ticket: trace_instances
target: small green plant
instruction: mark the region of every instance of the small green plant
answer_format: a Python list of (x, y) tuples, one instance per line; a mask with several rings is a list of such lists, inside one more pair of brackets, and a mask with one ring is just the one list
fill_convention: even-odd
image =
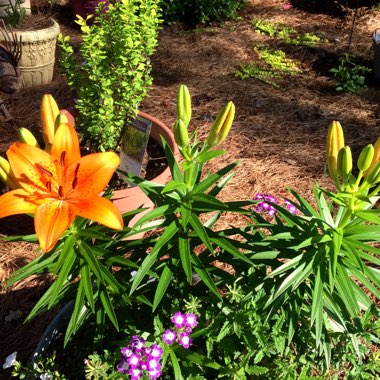
[(256, 19), (251, 22), (253, 27), (256, 32), (273, 38), (277, 38), (282, 40), (291, 45), (314, 46), (319, 43), (323, 43), (325, 41), (318, 36), (312, 33), (299, 34), (296, 29), (287, 26), (282, 24), (277, 24), (262, 20)]
[(14, 352), (6, 358), (6, 361), (2, 368), (12, 368), (12, 377), (16, 377), (19, 379), (28, 379), (33, 380), (40, 379), (47, 380), (51, 379), (60, 380), (67, 380), (68, 378), (60, 372), (57, 368), (56, 357), (55, 353), (50, 354), (43, 357), (39, 357), (34, 361), (28, 363), (25, 367), (20, 361), (16, 360), (16, 354), (18, 353)]
[(16, 27), (22, 23), (26, 15), (26, 11), (24, 7), (21, 5), (23, 4), (25, 0), (14, 0), (16, 1), (9, 0), (9, 4), (5, 11), (7, 15), (5, 18), (6, 25), (7, 24), (12, 27)]
[(89, 142), (93, 149), (100, 150), (114, 150), (119, 146), (123, 130), (126, 122), (130, 122), (136, 115), (137, 107), (147, 94), (152, 82), (150, 57), (156, 49), (159, 20), (158, 0), (141, 1), (135, 0), (130, 1), (122, 0), (110, 4), (106, 11), (100, 6), (97, 11), (96, 22), (90, 26), (85, 19), (78, 16), (77, 22), (81, 28), (83, 41), (80, 46), (80, 56), (76, 54), (68, 36), (64, 37), (60, 34), (58, 41), (61, 48), (61, 65), (68, 82), (69, 87), (75, 91), (77, 100), (76, 108), (79, 112), (78, 123), (80, 131)]
[(370, 68), (360, 65), (355, 62), (355, 57), (347, 53), (346, 53), (340, 57), (339, 62), (339, 66), (333, 68), (329, 70), (334, 76), (338, 83), (335, 91), (342, 92), (348, 92), (353, 93), (357, 92), (366, 88), (365, 78), (364, 74), (373, 71)]
[(235, 76), (241, 79), (255, 78), (263, 82), (278, 88), (281, 87), (276, 83), (275, 79), (281, 79), (286, 76), (299, 74), (300, 70), (294, 61), (286, 57), (286, 53), (279, 49), (274, 49), (263, 46), (258, 46), (253, 49), (258, 55), (260, 60), (259, 62), (242, 65), (235, 71)]

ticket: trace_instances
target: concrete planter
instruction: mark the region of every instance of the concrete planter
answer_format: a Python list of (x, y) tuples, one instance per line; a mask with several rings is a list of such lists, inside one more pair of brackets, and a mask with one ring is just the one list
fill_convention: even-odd
[[(22, 56), (19, 64), (21, 72), (22, 83), (23, 87), (31, 87), (48, 84), (53, 80), (54, 66), (55, 62), (56, 42), (57, 37), (60, 31), (59, 25), (56, 21), (52, 19), (52, 25), (49, 27), (44, 29), (23, 31), (21, 30), (14, 30), (17, 37), (22, 39)], [(0, 43), (3, 38), (4, 37), (0, 36)]]

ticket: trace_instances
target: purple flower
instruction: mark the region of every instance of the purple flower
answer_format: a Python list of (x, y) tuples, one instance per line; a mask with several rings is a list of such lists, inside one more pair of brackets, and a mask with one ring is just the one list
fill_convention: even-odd
[(179, 344), (183, 346), (185, 349), (189, 348), (190, 344), (191, 344), (192, 340), (189, 335), (190, 334), (186, 333), (182, 332), (184, 333), (180, 333)]
[(157, 344), (153, 344), (151, 347), (151, 349), (150, 356), (154, 358), (160, 359), (163, 353), (163, 349), (158, 345)]
[(255, 211), (259, 213), (266, 212), (268, 215), (273, 216), (276, 212), (275, 208), (267, 202), (274, 203), (272, 204), (276, 204), (278, 203), (277, 198), (268, 194), (263, 194), (259, 193), (255, 195), (254, 199), (257, 200), (262, 200), (262, 202), (258, 203), (255, 208)]
[(148, 362), (146, 361), (141, 361), (140, 364), (140, 369), (144, 371), (147, 371), (148, 369)]
[(133, 352), (130, 347), (123, 347), (121, 350), (122, 355), (126, 357), (127, 358), (131, 356)]
[(292, 204), (286, 199), (284, 199), (284, 202), (287, 207), (287, 208), (292, 214), (297, 215), (299, 210)]
[(130, 376), (130, 380), (138, 380), (143, 377), (143, 373), (140, 369), (136, 368), (131, 368), (128, 372), (128, 373), (131, 377)]
[(197, 316), (194, 314), (188, 313), (186, 314), (185, 315), (185, 322), (186, 326), (191, 328), (191, 329), (197, 326)]
[(171, 317), (171, 322), (174, 324), (177, 329), (179, 329), (183, 327), (185, 323), (185, 316), (180, 312), (176, 312), (172, 318)]
[(157, 379), (161, 374), (160, 369), (153, 369), (148, 372), (149, 379)]
[(124, 357), (122, 357), (117, 367), (118, 372), (120, 373), (127, 374), (129, 369), (128, 363), (126, 361)]
[(132, 336), (132, 340), (130, 342), (130, 346), (136, 350), (137, 352), (141, 351), (144, 346), (145, 342), (146, 341), (137, 335), (134, 336)]
[(158, 359), (153, 357), (149, 357), (147, 361), (148, 366), (148, 370), (152, 370), (157, 369), (159, 370), (161, 367)]
[(169, 345), (176, 341), (177, 337), (177, 333), (171, 330), (167, 329), (163, 335), (162, 338), (165, 343)]
[(127, 357), (127, 362), (131, 369), (133, 369), (139, 367), (141, 360), (141, 355), (140, 355), (133, 353), (132, 354), (128, 359)]

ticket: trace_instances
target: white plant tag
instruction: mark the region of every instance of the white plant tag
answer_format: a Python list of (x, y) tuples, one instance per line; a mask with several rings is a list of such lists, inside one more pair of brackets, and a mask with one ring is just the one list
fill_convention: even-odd
[[(127, 125), (124, 131), (120, 149), (120, 158), (121, 162), (119, 166), (120, 170), (140, 176), (145, 153), (147, 146), (152, 125), (152, 122), (138, 115), (133, 121), (132, 124)], [(128, 183), (132, 186), (136, 186), (135, 185)], [(127, 183), (128, 181), (124, 178)]]

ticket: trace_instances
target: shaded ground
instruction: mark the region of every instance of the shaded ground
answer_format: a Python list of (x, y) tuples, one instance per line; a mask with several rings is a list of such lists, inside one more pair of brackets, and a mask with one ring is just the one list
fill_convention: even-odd
[[(240, 20), (202, 29), (188, 30), (176, 26), (166, 27), (161, 31), (157, 51), (152, 60), (154, 84), (149, 96), (141, 105), (142, 110), (157, 117), (169, 126), (174, 123), (176, 94), (179, 84), (184, 83), (189, 87), (193, 102), (193, 115), (192, 128), (198, 128), (201, 135), (206, 135), (213, 119), (226, 101), (233, 100), (236, 106), (236, 119), (230, 134), (222, 148), (228, 149), (227, 154), (213, 163), (211, 169), (216, 169), (231, 161), (240, 160), (235, 176), (230, 185), (222, 194), (223, 199), (246, 199), (258, 192), (266, 192), (277, 196), (286, 195), (286, 187), (292, 187), (309, 199), (311, 195), (311, 185), (317, 181), (329, 187), (330, 183), (325, 174), (325, 136), (331, 120), (339, 120), (344, 127), (346, 140), (356, 154), (362, 146), (373, 142), (380, 134), (379, 106), (380, 88), (369, 75), (368, 89), (357, 94), (339, 94), (334, 90), (335, 84), (328, 70), (337, 64), (339, 54), (347, 52), (354, 16), (356, 21), (349, 51), (359, 57), (361, 64), (372, 66), (372, 32), (380, 26), (380, 12), (366, 8), (346, 9), (342, 12), (312, 13), (300, 9), (282, 10), (282, 1), (251, 0)], [(0, 295), (0, 323), (5, 327), (0, 330), (0, 362), (13, 351), (19, 351), (23, 358), (27, 357), (47, 322), (48, 316), (22, 326), (23, 319), (41, 293), (42, 280), (33, 279)], [(25, 89), (10, 97), (5, 97), (7, 107), (14, 117), (13, 125), (4, 121), (0, 113), (0, 154), (4, 154), (11, 142), (16, 141), (16, 128), (24, 126), (38, 133), (39, 108), (42, 95), (47, 92), (52, 93), (62, 108), (72, 106), (72, 97), (57, 67), (55, 79), (51, 85), (41, 88)], [(300, 74), (280, 81), (278, 89), (254, 79), (243, 81), (233, 75), (239, 65), (251, 62), (255, 56), (253, 49), (259, 43), (282, 49), (292, 58), (299, 62)], [(327, 42), (312, 48), (286, 45), (282, 42), (255, 33), (250, 21), (257, 18), (273, 22), (281, 22), (296, 29), (301, 33), (311, 32), (323, 35)], [(13, 270), (34, 257), (33, 247), (25, 243), (0, 243), (0, 276), (6, 277)], [(79, 33), (72, 20), (69, 8), (64, 7), (57, 10), (56, 17), (60, 23), (63, 34), (69, 34), (79, 40)], [(17, 219), (0, 220), (0, 234), (15, 234), (25, 232), (18, 227), (26, 225)], [(5, 317), (15, 308), (23, 313), (15, 321), (6, 322)], [(227, 223), (239, 223), (243, 221), (230, 218)]]

